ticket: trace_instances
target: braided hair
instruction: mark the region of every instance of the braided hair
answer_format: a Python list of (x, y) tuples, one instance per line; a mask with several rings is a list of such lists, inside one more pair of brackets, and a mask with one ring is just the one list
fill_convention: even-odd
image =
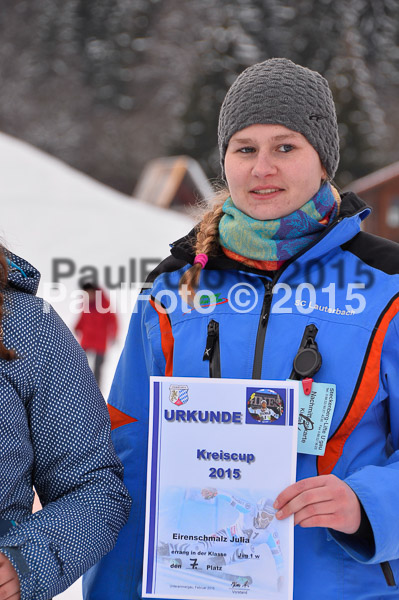
[(10, 350), (5, 347), (3, 340), (3, 331), (2, 322), (4, 314), (4, 291), (7, 286), (8, 266), (6, 258), (3, 247), (0, 245), (0, 359), (4, 359), (8, 361), (14, 360), (16, 358), (16, 354), (15, 350)]
[[(223, 215), (223, 205), (230, 194), (227, 188), (223, 188), (214, 195), (212, 202), (212, 208), (204, 213), (198, 227), (195, 241), (193, 248), (196, 255), (204, 254), (209, 257), (217, 255), (219, 248), (219, 223)], [(196, 263), (186, 271), (182, 276), (179, 283), (179, 292), (182, 297), (189, 305), (193, 306), (193, 299), (199, 284), (202, 267), (201, 264)]]

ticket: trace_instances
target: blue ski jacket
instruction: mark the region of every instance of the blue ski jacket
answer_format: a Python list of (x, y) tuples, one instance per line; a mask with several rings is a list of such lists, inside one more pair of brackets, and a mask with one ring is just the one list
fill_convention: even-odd
[[(11, 254), (7, 288), (2, 290), (4, 298), (2, 327), (5, 347), (16, 349), (17, 359), (9, 361), (0, 358), (0, 471), (1, 475), (0, 498), (0, 552), (7, 556), (16, 570), (20, 580), (21, 600), (46, 600), (62, 592), (114, 546), (119, 531), (128, 518), (130, 499), (122, 480), (122, 466), (112, 446), (108, 413), (103, 399), (89, 367), (84, 353), (70, 331), (51, 307), (35, 295), (41, 274), (25, 261)], [(32, 515), (33, 485), (44, 508)]]
[[(134, 500), (129, 523), (122, 531), (115, 549), (85, 576), (84, 586), (85, 598), (92, 600), (130, 600), (141, 596), (141, 580), (145, 502), (149, 375), (274, 379), (290, 378), (294, 358), (308, 332), (317, 328), (317, 342), (323, 364), (313, 380), (336, 384), (337, 396), (329, 437), (324, 456), (297, 454), (297, 480), (331, 472), (346, 482), (356, 493), (362, 505), (366, 535), (348, 535), (323, 528), (295, 528), (294, 600), (342, 599), (359, 600), (399, 598), (399, 257), (399, 245), (360, 231), (360, 222), (370, 211), (356, 195), (349, 193), (343, 195), (340, 217), (330, 224), (316, 242), (287, 262), (271, 277), (220, 254), (210, 259), (201, 275), (200, 287), (203, 291), (196, 309), (191, 310), (177, 299), (177, 286), (182, 273), (193, 261), (192, 234), (172, 245), (171, 256), (158, 266), (139, 297), (115, 377), (109, 401), (115, 447), (125, 466), (125, 481)], [(200, 309), (212, 305), (213, 309), (208, 315)]]

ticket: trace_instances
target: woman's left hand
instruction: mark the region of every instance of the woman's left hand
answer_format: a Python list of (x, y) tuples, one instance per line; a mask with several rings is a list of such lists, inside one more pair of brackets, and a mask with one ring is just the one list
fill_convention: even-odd
[(20, 584), (19, 580), (18, 575), (14, 567), (10, 561), (4, 554), (0, 553), (0, 598), (3, 600), (20, 600)]
[(278, 511), (275, 517), (279, 520), (284, 519), (294, 514), (295, 518), (294, 523), (304, 527), (327, 527), (348, 534), (354, 533), (358, 530), (361, 520), (361, 512), (359, 500), (351, 488), (344, 482), (335, 476), (331, 475), (320, 476), (304, 479), (288, 487), (280, 493), (273, 505)]

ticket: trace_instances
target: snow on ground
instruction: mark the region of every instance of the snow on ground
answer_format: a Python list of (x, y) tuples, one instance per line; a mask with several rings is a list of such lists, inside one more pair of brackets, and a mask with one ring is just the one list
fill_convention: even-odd
[[(0, 239), (15, 254), (22, 256), (38, 268), (42, 275), (39, 294), (51, 302), (71, 329), (77, 319), (76, 314), (78, 281), (81, 276), (98, 272), (100, 285), (104, 285), (106, 276), (112, 285), (116, 285), (122, 273), (129, 284), (132, 279), (135, 285), (122, 293), (111, 289), (111, 299), (117, 309), (120, 325), (119, 339), (109, 351), (103, 374), (102, 392), (107, 396), (126, 333), (132, 308), (143, 278), (140, 271), (150, 272), (160, 260), (169, 254), (169, 243), (187, 233), (194, 223), (186, 216), (144, 204), (103, 185), (25, 143), (0, 133), (0, 158), (1, 206)], [(80, 583), (78, 582), (58, 598), (62, 600), (77, 600), (81, 598)], [(59, 279), (58, 285), (54, 285), (54, 279)]]
[[(98, 270), (100, 284), (104, 285), (106, 270), (112, 286), (117, 283), (121, 274), (136, 281), (129, 292), (122, 294), (111, 291), (111, 297), (117, 305), (121, 328), (119, 339), (109, 354), (102, 389), (107, 394), (127, 329), (132, 307), (139, 288), (140, 270), (150, 272), (161, 259), (169, 255), (169, 243), (187, 233), (192, 227), (192, 220), (184, 215), (144, 204), (103, 185), (25, 143), (0, 133), (0, 174), (2, 199), (1, 204), (0, 238), (11, 251), (25, 258), (41, 271), (42, 277), (39, 294), (49, 300), (71, 328), (77, 319), (76, 308), (78, 301), (73, 295), (78, 288), (78, 278)], [(61, 287), (52, 286), (54, 269), (59, 272)]]

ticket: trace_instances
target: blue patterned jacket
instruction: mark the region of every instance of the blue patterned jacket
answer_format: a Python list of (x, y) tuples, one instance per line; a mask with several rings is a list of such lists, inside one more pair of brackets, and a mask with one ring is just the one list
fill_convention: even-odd
[[(127, 519), (131, 501), (122, 482), (122, 468), (111, 443), (109, 420), (106, 406), (87, 363), (86, 357), (70, 331), (51, 307), (35, 295), (40, 277), (39, 272), (24, 260), (11, 256), (9, 286), (4, 293), (4, 312), (3, 325), (5, 346), (16, 350), (18, 358), (12, 361), (0, 360), (0, 551), (10, 559), (20, 578), (22, 600), (45, 600), (63, 591), (114, 546), (119, 531)], [(42, 510), (32, 515), (33, 485), (37, 491), (43, 506)]]

